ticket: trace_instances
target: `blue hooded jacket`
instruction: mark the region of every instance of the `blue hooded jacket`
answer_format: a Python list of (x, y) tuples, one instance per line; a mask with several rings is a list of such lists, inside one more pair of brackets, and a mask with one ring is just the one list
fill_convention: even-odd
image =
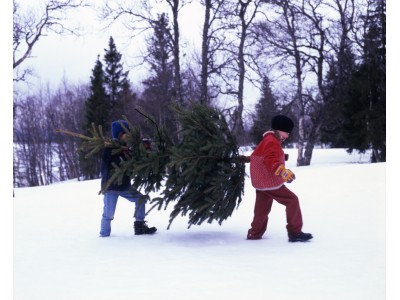
[[(118, 153), (119, 154), (112, 155), (112, 148), (108, 148), (106, 147), (103, 152), (102, 156), (101, 169), (101, 184), (102, 190), (107, 182), (111, 177), (113, 173), (114, 169), (113, 164), (120, 165), (121, 162), (127, 159), (126, 153), (122, 152)], [(131, 185), (130, 177), (125, 174), (123, 174), (122, 180), (121, 184), (118, 184), (118, 180), (111, 184), (107, 190), (117, 190), (119, 191), (129, 189)], [(112, 136), (114, 139), (118, 139), (121, 133), (126, 132), (121, 124), (122, 123), (129, 131), (129, 126), (127, 122), (123, 120), (113, 122), (111, 127), (112, 131)]]

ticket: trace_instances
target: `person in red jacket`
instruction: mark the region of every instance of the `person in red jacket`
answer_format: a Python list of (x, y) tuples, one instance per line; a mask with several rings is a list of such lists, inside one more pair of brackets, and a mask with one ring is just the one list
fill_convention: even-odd
[(250, 157), (250, 175), (252, 184), (256, 191), (256, 198), (254, 210), (254, 217), (247, 235), (247, 239), (252, 240), (261, 239), (267, 228), (269, 214), (274, 200), (286, 207), (287, 229), (289, 242), (302, 242), (307, 241), (313, 238), (312, 234), (302, 232), (303, 220), (298, 198), (295, 194), (286, 187), (284, 183), (291, 183), (295, 178), (295, 174), (290, 170), (285, 168), (285, 155), (282, 148), (281, 143), (285, 141), (293, 130), (294, 124), (290, 118), (284, 115), (278, 115), (272, 118), (271, 125), (271, 129), (263, 134), (263, 139), (256, 147)]

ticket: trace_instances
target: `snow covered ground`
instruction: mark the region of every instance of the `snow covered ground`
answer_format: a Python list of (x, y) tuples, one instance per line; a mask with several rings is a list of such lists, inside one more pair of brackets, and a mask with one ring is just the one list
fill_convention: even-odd
[(267, 232), (262, 240), (246, 241), (246, 234), (252, 219), (255, 194), (250, 182), (250, 177), (246, 179), (244, 199), (232, 217), (220, 225), (207, 223), (187, 229), (187, 218), (178, 216), (167, 231), (170, 210), (152, 211), (147, 218), (150, 225), (159, 228), (154, 236), (134, 236), (132, 226), (133, 204), (120, 198), (112, 227), (112, 235), (108, 238), (98, 238), (103, 196), (97, 194), (99, 190), (100, 180), (63, 182), (49, 186), (15, 189), (13, 212), (13, 300), (104, 300), (109, 299), (180, 300), (254, 299), (291, 300), (375, 300), (386, 299), (386, 163), (369, 164), (367, 155), (348, 154), (342, 149), (316, 149), (310, 167), (295, 167), (296, 149), (287, 149), (290, 159), (287, 165), (296, 173), (296, 180), (287, 186), (299, 196), (304, 220), (303, 230), (314, 234), (314, 239), (307, 243), (289, 243), (286, 236), (284, 207), (274, 202)]

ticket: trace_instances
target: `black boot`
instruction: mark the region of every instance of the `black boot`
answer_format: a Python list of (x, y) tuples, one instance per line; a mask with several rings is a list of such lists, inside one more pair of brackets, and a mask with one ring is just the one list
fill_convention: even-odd
[(152, 234), (156, 232), (158, 230), (154, 227), (148, 227), (146, 223), (146, 221), (135, 221), (134, 223), (134, 227), (135, 235), (150, 234)]
[(304, 242), (309, 240), (313, 238), (312, 234), (308, 233), (299, 232), (301, 233), (294, 235), (289, 235), (289, 242)]

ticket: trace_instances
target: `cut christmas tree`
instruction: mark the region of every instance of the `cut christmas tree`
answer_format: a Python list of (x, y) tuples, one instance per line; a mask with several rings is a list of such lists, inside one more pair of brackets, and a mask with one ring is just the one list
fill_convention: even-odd
[(145, 193), (157, 191), (162, 195), (151, 200), (152, 206), (148, 213), (154, 208), (165, 209), (170, 205), (174, 205), (170, 217), (168, 229), (177, 216), (188, 216), (188, 228), (192, 225), (201, 225), (205, 220), (209, 223), (216, 221), (221, 225), (223, 221), (230, 217), (241, 202), (244, 188), (245, 170), (245, 159), (239, 152), (235, 137), (230, 131), (224, 116), (218, 109), (209, 107), (198, 103), (193, 103), (189, 109), (175, 104), (173, 108), (180, 130), (176, 135), (180, 137), (178, 142), (173, 144), (172, 139), (164, 129), (153, 121), (151, 117), (138, 110), (143, 115), (153, 124), (155, 129), (154, 140), (155, 147), (150, 151), (141, 144), (141, 129), (133, 126), (125, 116), (124, 118), (130, 125), (129, 137), (126, 145), (122, 145), (117, 141), (103, 136), (100, 127), (98, 132), (93, 125), (93, 137), (89, 137), (63, 130), (57, 131), (84, 139), (83, 145), (80, 150), (92, 155), (105, 147), (113, 147), (115, 152), (122, 151), (124, 147), (128, 147), (132, 152), (131, 158), (114, 167), (115, 171), (107, 186), (112, 182), (118, 181), (124, 172), (131, 177), (133, 186), (138, 189), (143, 189)]
[(188, 110), (178, 106), (173, 107), (181, 127), (181, 141), (172, 147), (169, 166), (171, 170), (166, 182), (161, 201), (167, 205), (171, 202), (176, 202), (170, 216), (170, 225), (175, 217), (179, 215), (189, 215), (189, 227), (194, 224), (200, 225), (204, 221), (211, 222), (215, 220), (220, 224), (230, 216), (235, 208), (240, 204), (244, 186), (245, 169), (243, 159), (239, 153), (235, 138), (232, 134), (222, 113), (215, 109), (196, 103)]

